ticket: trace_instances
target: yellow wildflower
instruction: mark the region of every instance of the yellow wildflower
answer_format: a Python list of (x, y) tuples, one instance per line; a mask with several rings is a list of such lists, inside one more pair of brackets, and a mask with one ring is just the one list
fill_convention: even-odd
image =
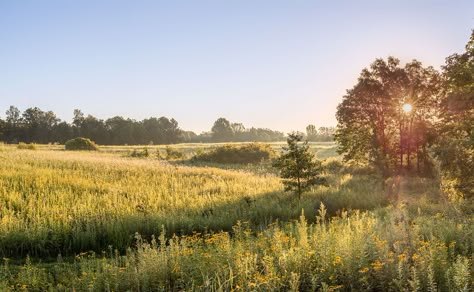
[(376, 261), (371, 264), (371, 265), (375, 271), (377, 271), (381, 270), (384, 265), (384, 263), (382, 263), (378, 258)]
[(370, 270), (369, 269), (368, 267), (364, 267), (364, 268), (358, 271), (361, 273), (366, 273)]

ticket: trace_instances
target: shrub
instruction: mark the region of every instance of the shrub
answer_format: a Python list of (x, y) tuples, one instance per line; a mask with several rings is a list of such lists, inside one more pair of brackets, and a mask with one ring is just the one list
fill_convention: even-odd
[(37, 148), (36, 144), (32, 143), (27, 144), (23, 142), (20, 142), (17, 147), (18, 149), (29, 150), (36, 150)]
[(168, 146), (166, 148), (166, 159), (168, 160), (181, 159), (185, 158), (185, 154), (182, 152), (178, 150), (172, 148)]
[(326, 171), (332, 174), (337, 174), (342, 172), (344, 168), (344, 163), (340, 160), (336, 158), (329, 158), (325, 160), (324, 160), (322, 164), (322, 165)]
[(128, 155), (131, 157), (149, 157), (149, 152), (147, 148), (145, 148), (142, 150), (135, 149)]
[(198, 161), (227, 164), (241, 164), (258, 163), (269, 160), (275, 157), (275, 152), (270, 145), (257, 143), (250, 143), (252, 144), (238, 145), (226, 145), (213, 149), (206, 153), (198, 154), (193, 158)]
[(98, 146), (94, 142), (87, 138), (78, 137), (73, 139), (69, 140), (65, 143), (65, 149), (68, 150), (84, 150), (93, 151), (98, 150)]

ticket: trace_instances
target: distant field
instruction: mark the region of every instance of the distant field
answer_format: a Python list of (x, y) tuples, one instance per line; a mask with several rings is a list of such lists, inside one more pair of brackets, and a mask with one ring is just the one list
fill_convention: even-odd
[[(272, 290), (364, 290), (397, 291), (417, 287), (436, 287), (443, 291), (451, 287), (459, 287), (472, 280), (472, 252), (474, 248), (474, 217), (461, 214), (457, 206), (449, 204), (441, 197), (435, 180), (424, 178), (405, 178), (399, 201), (391, 202), (379, 177), (369, 169), (346, 167), (333, 159), (326, 175), (330, 186), (315, 187), (298, 201), (293, 194), (284, 192), (280, 180), (268, 164), (232, 166), (197, 164), (158, 160), (154, 157), (134, 158), (125, 155), (130, 151), (144, 146), (102, 146), (99, 152), (70, 152), (57, 145), (38, 145), (38, 150), (20, 150), (12, 145), (0, 145), (0, 254), (4, 258), (0, 270), (0, 290), (65, 291), (90, 291), (225, 290), (265, 291)], [(335, 156), (335, 145), (331, 143), (312, 143), (311, 147), (321, 157)], [(180, 144), (170, 146), (190, 154), (199, 149), (210, 149), (217, 144)], [(165, 151), (165, 146), (147, 146), (150, 151)], [(280, 149), (284, 143), (272, 143), (273, 148)]]
[[(115, 152), (122, 153), (136, 149), (142, 149), (145, 147), (151, 150), (159, 150), (164, 152), (167, 146), (184, 152), (189, 155), (193, 155), (199, 150), (209, 150), (213, 148), (228, 144), (233, 145), (238, 145), (246, 143), (235, 142), (237, 143), (188, 143), (168, 145), (143, 145), (125, 146), (100, 146), (101, 150), (108, 152)], [(335, 142), (309, 142), (310, 147), (319, 159), (324, 159), (330, 157), (338, 156), (336, 150), (337, 146)], [(271, 145), (275, 150), (280, 151), (285, 144), (286, 146), (286, 142), (274, 142), (270, 143), (264, 143)]]
[[(135, 149), (142, 149), (147, 148), (152, 152), (158, 150), (164, 153), (167, 147), (179, 150), (190, 156), (194, 155), (197, 151), (201, 150), (205, 151), (217, 147), (228, 144), (235, 145), (246, 144), (244, 143), (237, 142), (235, 143), (188, 143), (168, 145), (136, 145), (114, 146), (108, 146), (100, 145), (100, 150), (104, 152), (120, 153), (124, 154), (132, 151)], [(336, 153), (337, 146), (335, 142), (309, 142), (310, 147), (319, 159), (323, 159), (338, 156), (337, 151)], [(39, 149), (48, 150), (64, 150), (64, 145), (37, 145)], [(264, 143), (271, 145), (275, 150), (280, 151), (286, 144), (286, 142), (273, 142), (271, 143)], [(6, 145), (3, 147), (15, 147), (15, 145)]]

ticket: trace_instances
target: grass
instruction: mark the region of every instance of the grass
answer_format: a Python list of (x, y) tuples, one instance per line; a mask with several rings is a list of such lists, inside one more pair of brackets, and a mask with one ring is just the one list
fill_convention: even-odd
[[(316, 187), (298, 200), (291, 194), (283, 192), (280, 181), (267, 165), (227, 165), (224, 170), (219, 164), (193, 164), (189, 162), (165, 162), (152, 157), (132, 158), (122, 155), (127, 147), (108, 147), (92, 153), (58, 151), (55, 145), (37, 145), (37, 151), (20, 150), (4, 144), (0, 154), (0, 253), (4, 258), (0, 273), (0, 290), (128, 291), (185, 290), (318, 290), (324, 291), (353, 290), (401, 291), (408, 290), (459, 291), (472, 288), (473, 274), (474, 229), (472, 211), (447, 202), (440, 194), (435, 180), (423, 178), (405, 178), (399, 202), (391, 202), (384, 195), (383, 185), (378, 176), (370, 172), (353, 172), (330, 162), (332, 171), (327, 175), (330, 187)], [(195, 150), (179, 144), (176, 149), (189, 153)], [(330, 154), (334, 146), (328, 143), (325, 154)], [(272, 147), (282, 147), (275, 142)]]
[[(145, 147), (152, 152), (159, 151), (164, 157), (166, 152), (166, 148), (169, 147), (184, 153), (189, 158), (200, 152), (206, 151), (226, 145), (230, 145), (239, 146), (247, 144), (251, 144), (251, 142), (244, 143), (240, 142), (234, 142), (230, 143), (188, 143), (169, 145), (141, 145), (119, 146), (100, 146), (101, 151), (105, 152), (120, 153), (124, 154), (132, 151), (136, 149), (144, 149)], [(334, 142), (309, 142), (310, 147), (319, 159), (323, 159), (335, 156), (337, 155), (336, 149), (337, 147)], [(269, 143), (264, 143), (271, 146), (275, 151), (281, 151), (282, 147), (286, 145), (286, 142), (273, 142)], [(60, 147), (56, 148), (60, 150)]]
[[(298, 221), (288, 223), (282, 226), (274, 224), (256, 234), (244, 223), (238, 223), (234, 226), (232, 234), (225, 232), (166, 237), (164, 231), (156, 238), (146, 241), (136, 234), (136, 245), (123, 256), (111, 250), (98, 254), (88, 252), (77, 255), (72, 263), (64, 262), (61, 257), (55, 264), (34, 264), (29, 260), (19, 268), (11, 267), (6, 262), (0, 272), (0, 278), (6, 288), (23, 287), (31, 289), (94, 291), (155, 291), (198, 290), (221, 291), (239, 290), (266, 291), (273, 290), (296, 291), (316, 290), (327, 291), (347, 290), (400, 291), (410, 290), (431, 291), (468, 291), (472, 284), (472, 237), (464, 236), (473, 232), (473, 226), (438, 216), (422, 216), (414, 219), (402, 208), (385, 216), (372, 212), (362, 213), (358, 212), (344, 213), (336, 217), (328, 218), (322, 205), (314, 223), (310, 225), (303, 214)], [(426, 229), (430, 230), (430, 234), (425, 234)]]
[(86, 250), (102, 251), (111, 245), (123, 252), (131, 245), (135, 231), (146, 237), (159, 233), (161, 224), (171, 233), (188, 234), (194, 231), (229, 231), (238, 220), (247, 220), (256, 228), (262, 228), (276, 220), (285, 221), (297, 217), (301, 209), (306, 209), (309, 215), (313, 215), (321, 202), (325, 202), (334, 211), (343, 207), (366, 209), (384, 204), (383, 200), (374, 196), (369, 190), (375, 186), (365, 185), (367, 189), (358, 191), (366, 193), (367, 200), (349, 200), (353, 190), (347, 189), (334, 177), (335, 187), (331, 188), (320, 187), (305, 195), (301, 201), (294, 200), (292, 194), (284, 193), (278, 177), (272, 174), (265, 173), (266, 166), (257, 174), (245, 168), (241, 170), (228, 170), (211, 167), (200, 167), (178, 166), (152, 159), (132, 159), (109, 153), (83, 153), (39, 150), (35, 152), (14, 150), (1, 152), (1, 158), (4, 163), (0, 166), (1, 224), (0, 254), (4, 256), (55, 256), (60, 252), (64, 255), (71, 255)]

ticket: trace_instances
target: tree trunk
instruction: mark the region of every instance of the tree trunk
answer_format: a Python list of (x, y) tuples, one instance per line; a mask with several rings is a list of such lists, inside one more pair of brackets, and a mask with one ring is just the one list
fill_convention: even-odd
[(403, 144), (402, 127), (402, 121), (400, 121), (399, 129), (400, 141), (399, 149), (400, 153), (400, 162), (399, 169), (401, 172), (403, 165)]
[(417, 145), (416, 155), (417, 167), (417, 173), (420, 174), (420, 154), (419, 156), (420, 151), (420, 147), (421, 146)]

